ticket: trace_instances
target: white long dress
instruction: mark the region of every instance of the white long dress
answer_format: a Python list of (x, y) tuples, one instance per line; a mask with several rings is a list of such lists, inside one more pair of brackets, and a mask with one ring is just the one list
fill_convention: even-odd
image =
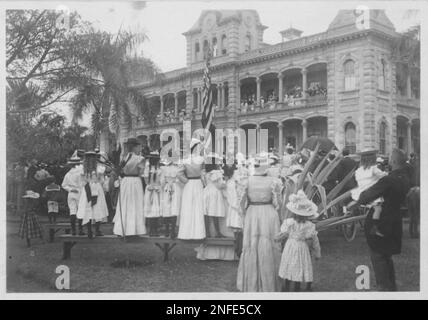
[(179, 178), (185, 185), (183, 189), (180, 216), (178, 238), (186, 240), (195, 239), (204, 239), (206, 236), (204, 216), (203, 199), (202, 195), (204, 187), (201, 178), (204, 174), (204, 158), (200, 156), (193, 156), (184, 161), (183, 165), (180, 166), (178, 176)]
[(180, 211), (182, 191), (182, 187), (177, 177), (178, 171), (178, 166), (171, 164), (166, 166), (161, 167), (161, 216), (166, 218), (178, 216)]
[(127, 162), (123, 169), (125, 176), (121, 179), (120, 186), (119, 195), (117, 203), (115, 216), (113, 220), (114, 224), (113, 233), (120, 236), (127, 235), (141, 235), (146, 234), (145, 220), (143, 211), (144, 207), (144, 191), (140, 175), (139, 177), (140, 168), (144, 168), (144, 157), (133, 154)]
[(321, 255), (319, 242), (315, 228), (315, 226), (311, 221), (306, 221), (302, 223), (298, 223), (295, 219), (289, 218), (284, 221), (281, 227), (281, 232), (289, 235), (283, 251), (279, 271), (279, 277), (292, 281), (303, 282), (313, 282), (313, 271), (310, 250), (307, 240), (311, 240), (315, 256), (320, 257)]
[(225, 217), (226, 211), (225, 199), (223, 195), (222, 189), (226, 187), (223, 178), (223, 174), (221, 170), (214, 170), (207, 173), (205, 177), (206, 177), (207, 185), (203, 190), (204, 208), (204, 213), (206, 216), (217, 217)]
[(92, 206), (91, 202), (88, 200), (85, 187), (82, 188), (78, 206), (77, 214), (77, 218), (82, 220), (82, 225), (86, 224), (92, 220), (92, 222), (103, 222), (107, 220), (108, 214), (108, 208), (106, 202), (102, 185), (98, 182), (90, 182), (89, 186), (92, 196), (97, 196), (96, 204)]
[(149, 173), (149, 179), (147, 180), (148, 184), (145, 191), (144, 200), (144, 214), (145, 218), (157, 218), (161, 216), (161, 206), (160, 202), (161, 194), (161, 185), (160, 181), (161, 181), (160, 175), (161, 173), (160, 169), (153, 169)]
[(240, 205), (238, 199), (238, 193), (239, 183), (236, 179), (235, 172), (234, 175), (227, 181), (226, 186), (226, 190), (225, 195), (227, 206), (226, 223), (227, 227), (235, 229), (243, 229), (243, 218), (240, 212)]
[(245, 213), (243, 233), (243, 247), (239, 263), (237, 278), (237, 289), (244, 292), (270, 292), (279, 291), (280, 285), (280, 281), (278, 273), (281, 256), (281, 252), (279, 244), (275, 241), (275, 237), (278, 233), (280, 229), (280, 223), (278, 212), (280, 205), (281, 181), (275, 178), (267, 176), (254, 175), (249, 177), (246, 191), (243, 197), (243, 207), (246, 208), (245, 200), (249, 202), (248, 208)]

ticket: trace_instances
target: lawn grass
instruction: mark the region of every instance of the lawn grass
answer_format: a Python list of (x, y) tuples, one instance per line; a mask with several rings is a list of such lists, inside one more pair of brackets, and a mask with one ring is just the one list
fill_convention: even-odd
[[(170, 260), (165, 263), (159, 249), (152, 244), (125, 244), (121, 242), (94, 245), (78, 243), (73, 249), (71, 260), (62, 261), (62, 243), (58, 241), (51, 243), (43, 243), (39, 240), (34, 240), (32, 248), (27, 248), (25, 242), (16, 235), (19, 225), (15, 222), (8, 222), (7, 249), (7, 292), (57, 292), (55, 285), (56, 274), (55, 270), (58, 265), (65, 264), (70, 268), (70, 284), (72, 292), (236, 292), (237, 261), (200, 261), (196, 259), (195, 244), (179, 244), (170, 252)], [(358, 265), (366, 265), (371, 267), (365, 240), (361, 230), (354, 241), (348, 243), (337, 230), (328, 230), (319, 234), (322, 250), (322, 258), (314, 263), (314, 291), (357, 291), (355, 285), (356, 274), (355, 270)], [(402, 254), (394, 257), (399, 291), (419, 291), (419, 240), (410, 239), (405, 231)], [(113, 263), (126, 259), (138, 262), (139, 266), (131, 268), (115, 268)], [(111, 233), (111, 227), (104, 227), (104, 233)], [(373, 272), (371, 272), (372, 289), (374, 285)]]

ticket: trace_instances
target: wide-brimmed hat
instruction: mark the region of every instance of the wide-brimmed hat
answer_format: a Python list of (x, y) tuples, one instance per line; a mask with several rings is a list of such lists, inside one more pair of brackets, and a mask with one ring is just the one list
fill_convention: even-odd
[(84, 154), (85, 157), (97, 156), (99, 154), (94, 151), (86, 151)]
[(22, 198), (26, 198), (37, 199), (40, 197), (39, 193), (37, 193), (31, 190), (27, 190), (23, 196), (22, 197)]
[(135, 138), (129, 138), (123, 143), (126, 145), (140, 145), (141, 143)]
[(192, 138), (190, 144), (190, 148), (192, 148), (196, 145), (201, 143), (201, 142), (200, 140), (196, 138)]
[(288, 210), (297, 215), (308, 217), (317, 217), (318, 215), (317, 208), (316, 204), (309, 200), (303, 190), (299, 190), (296, 194), (291, 194), (289, 198), (289, 201), (286, 206)]
[(67, 162), (67, 164), (80, 164), (82, 163), (81, 159), (78, 155), (78, 150), (76, 150), (71, 157)]
[(286, 143), (288, 144), (285, 146), (285, 150), (286, 149), (294, 150), (294, 148), (290, 143)]
[(383, 163), (384, 161), (385, 160), (381, 157), (377, 157), (376, 162), (379, 163)]
[(374, 149), (364, 149), (358, 153), (361, 156), (376, 155), (378, 152), (378, 150)]
[(160, 160), (160, 164), (162, 165), (166, 165), (166, 166), (172, 163), (173, 161), (169, 158), (163, 158)]

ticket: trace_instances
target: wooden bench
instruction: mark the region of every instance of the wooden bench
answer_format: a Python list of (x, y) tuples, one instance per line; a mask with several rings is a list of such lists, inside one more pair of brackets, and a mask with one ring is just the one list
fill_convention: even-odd
[(235, 246), (235, 238), (208, 238), (201, 240), (189, 240), (173, 239), (165, 237), (134, 236), (121, 237), (114, 235), (107, 235), (95, 237), (91, 239), (86, 236), (82, 236), (65, 234), (58, 237), (63, 241), (63, 259), (65, 260), (71, 258), (71, 250), (76, 243), (84, 243), (97, 244), (111, 241), (116, 242), (121, 241), (127, 243), (154, 243), (163, 253), (163, 261), (166, 262), (169, 258), (169, 252), (179, 243), (188, 243), (223, 246)]
[(64, 222), (66, 223), (49, 223), (42, 225), (48, 230), (48, 234), (49, 242), (54, 242), (55, 235), (58, 231), (63, 230), (66, 232), (64, 233), (70, 233), (71, 227), (70, 223), (68, 222)]

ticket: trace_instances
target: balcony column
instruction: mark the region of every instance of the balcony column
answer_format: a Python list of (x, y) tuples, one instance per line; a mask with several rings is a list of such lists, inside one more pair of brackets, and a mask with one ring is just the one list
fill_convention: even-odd
[(196, 111), (199, 112), (201, 108), (201, 88), (198, 87), (197, 90), (197, 107)]
[(261, 139), (260, 132), (261, 127), (260, 124), (257, 124), (256, 127), (256, 154), (257, 154), (261, 152), (260, 147), (261, 149), (261, 142), (260, 144)]
[(302, 76), (302, 97), (305, 98), (306, 98), (307, 82), (307, 69), (305, 68), (301, 70)]
[(411, 85), (411, 80), (410, 71), (409, 69), (409, 74), (407, 76), (407, 98), (410, 98), (408, 99), (412, 98)]
[(175, 104), (174, 106), (175, 110), (174, 108), (174, 115), (176, 119), (178, 116), (178, 94), (176, 93), (174, 93)]
[(257, 106), (260, 106), (261, 102), (261, 81), (260, 77), (257, 77), (256, 80), (257, 87), (256, 96)]
[(221, 99), (220, 106), (223, 110), (226, 106), (225, 95), (225, 87), (224, 83), (221, 83), (220, 85)]
[(160, 120), (163, 120), (164, 116), (164, 105), (163, 96), (161, 93), (160, 98)]
[(282, 158), (283, 154), (283, 124), (282, 122), (278, 124), (279, 139), (278, 140), (278, 150), (280, 158)]
[(220, 82), (218, 85), (217, 83), (217, 105), (220, 109), (221, 107), (221, 89), (220, 89), (222, 86)]
[(302, 144), (305, 140), (306, 142), (307, 136), (307, 120), (305, 119), (303, 119), (301, 124), (302, 126), (302, 140), (303, 138)]
[(407, 123), (407, 154), (410, 155), (411, 151), (411, 141), (412, 143), (411, 137), (411, 133), (412, 123), (410, 119)]
[(279, 100), (277, 101), (282, 102), (283, 102), (283, 74), (280, 72), (278, 75), (279, 84), (278, 95)]

